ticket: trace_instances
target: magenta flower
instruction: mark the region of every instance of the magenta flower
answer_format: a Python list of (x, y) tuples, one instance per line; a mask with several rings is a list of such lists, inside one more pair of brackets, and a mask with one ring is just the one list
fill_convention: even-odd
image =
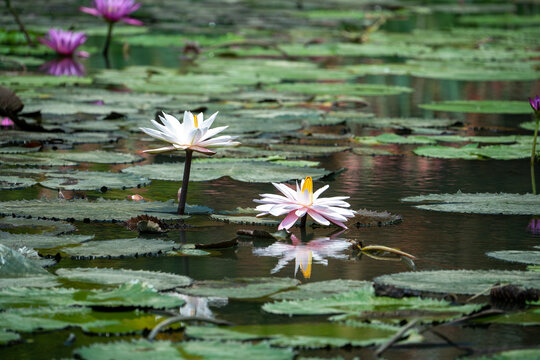
[(15, 125), (13, 121), (8, 117), (3, 117), (0, 123), (0, 126), (3, 128), (13, 128)]
[[(67, 30), (59, 29), (50, 29), (47, 34), (43, 38), (39, 38), (40, 42), (52, 49), (59, 55), (64, 56), (72, 56), (75, 52), (75, 50), (87, 40), (87, 38), (84, 32), (75, 32)], [(75, 54), (81, 57), (87, 57), (90, 55), (84, 51), (80, 51)]]
[(76, 61), (70, 57), (63, 58), (58, 58), (48, 62), (42, 65), (39, 69), (51, 75), (58, 76), (85, 76), (85, 70), (84, 65)]
[(540, 111), (540, 98), (537, 94), (536, 97), (532, 99), (530, 97), (529, 100), (530, 104), (532, 108), (535, 112), (535, 113), (539, 113)]
[(87, 13), (94, 16), (103, 17), (107, 22), (114, 23), (120, 21), (131, 25), (140, 26), (144, 24), (140, 21), (126, 16), (138, 9), (142, 5), (139, 3), (135, 3), (134, 0), (94, 0), (93, 3), (94, 7), (91, 8), (87, 7), (79, 7), (80, 11)]

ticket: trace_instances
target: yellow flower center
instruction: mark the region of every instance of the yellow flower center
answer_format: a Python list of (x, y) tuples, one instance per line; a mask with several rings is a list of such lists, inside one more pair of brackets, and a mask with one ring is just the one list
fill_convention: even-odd
[(198, 122), (197, 115), (193, 115), (194, 119), (194, 124), (195, 128), (198, 128)]
[(309, 279), (311, 275), (312, 261), (312, 251), (309, 251), (309, 256), (308, 263), (306, 268), (304, 268), (304, 264), (301, 263), (300, 266), (302, 273), (305, 279)]
[(310, 203), (311, 205), (313, 202), (313, 184), (312, 177), (309, 176), (305, 178), (304, 183), (301, 190), (302, 194), (303, 194), (306, 189), (307, 189), (309, 193)]

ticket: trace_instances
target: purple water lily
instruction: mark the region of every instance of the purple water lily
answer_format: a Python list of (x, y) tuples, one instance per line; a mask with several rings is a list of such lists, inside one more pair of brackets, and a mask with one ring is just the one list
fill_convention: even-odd
[(0, 123), (0, 127), (5, 128), (14, 128), (15, 125), (13, 121), (8, 117), (3, 117)]
[(82, 51), (75, 52), (77, 48), (85, 42), (87, 38), (84, 32), (76, 32), (60, 29), (50, 29), (46, 35), (38, 40), (43, 44), (54, 50), (58, 55), (65, 56), (73, 56), (73, 54), (82, 57), (87, 57), (89, 56), (88, 52)]
[(532, 108), (535, 112), (536, 113), (540, 112), (540, 96), (536, 95), (536, 97), (534, 98), (529, 98), (529, 101)]
[(142, 5), (139, 3), (135, 3), (134, 0), (94, 0), (93, 3), (94, 7), (91, 8), (87, 7), (80, 7), (80, 11), (87, 13), (94, 16), (103, 17), (108, 22), (114, 23), (120, 21), (131, 25), (142, 26), (142, 22), (136, 19), (128, 17), (126, 16), (138, 9)]
[(39, 69), (51, 75), (58, 76), (85, 76), (85, 70), (84, 65), (76, 61), (70, 57), (63, 58), (58, 58), (48, 62), (42, 65)]
[(107, 57), (112, 35), (112, 29), (114, 24), (119, 21), (132, 25), (139, 26), (143, 26), (142, 22), (136, 19), (128, 17), (129, 14), (137, 10), (142, 5), (132, 0), (94, 0), (93, 3), (94, 7), (91, 8), (87, 7), (79, 7), (80, 11), (87, 13), (91, 15), (101, 17), (109, 24), (106, 41), (103, 51), (103, 54)]

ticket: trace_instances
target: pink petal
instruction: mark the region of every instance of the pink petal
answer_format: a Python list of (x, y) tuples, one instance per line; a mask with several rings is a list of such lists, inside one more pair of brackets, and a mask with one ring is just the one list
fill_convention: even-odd
[(93, 8), (83, 7), (79, 7), (79, 10), (82, 12), (95, 16), (101, 16), (100, 12), (97, 9)]
[(77, 56), (82, 58), (86, 58), (90, 57), (90, 53), (89, 53), (85, 51), (79, 51), (78, 53), (77, 51)]
[(136, 26), (143, 26), (144, 24), (144, 23), (138, 20), (133, 18), (128, 18), (126, 17), (119, 20), (121, 21), (128, 24)]
[(286, 229), (287, 231), (295, 224), (298, 219), (298, 216), (296, 216), (295, 211), (291, 211), (284, 219), (280, 224), (278, 228), (278, 230)]
[(167, 146), (169, 147), (165, 147), (154, 149), (150, 149), (142, 151), (145, 153), (159, 153), (164, 152), (177, 150), (176, 147), (172, 146)]
[(200, 146), (194, 145), (193, 145), (188, 148), (194, 151), (199, 152), (203, 154), (211, 156), (217, 153), (211, 150)]

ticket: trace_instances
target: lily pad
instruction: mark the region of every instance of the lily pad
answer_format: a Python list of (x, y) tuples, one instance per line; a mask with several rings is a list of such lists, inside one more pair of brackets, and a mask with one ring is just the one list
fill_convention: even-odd
[(383, 134), (375, 137), (375, 140), (380, 143), (387, 144), (429, 144), (437, 142), (429, 137), (421, 136), (414, 136), (414, 135), (406, 137), (391, 133), (386, 133), (388, 134)]
[(42, 276), (43, 277), (51, 276), (48, 272), (35, 262), (28, 259), (15, 250), (0, 243), (0, 278), (18, 278)]
[(469, 144), (462, 147), (432, 146), (419, 147), (413, 151), (416, 155), (439, 158), (454, 159), (477, 160), (482, 159), (505, 160), (511, 160), (525, 158), (530, 158), (531, 151), (530, 146), (522, 143), (511, 145), (496, 145), (480, 147), (476, 144)]
[[(228, 176), (235, 180), (245, 182), (283, 182), (291, 180), (300, 179), (310, 176), (315, 180), (319, 179), (330, 174), (331, 172), (323, 169), (308, 167), (295, 167), (265, 162), (245, 161), (217, 161), (222, 159), (211, 159), (216, 161), (202, 162), (198, 162), (194, 161), (192, 164), (190, 181), (205, 181), (214, 180), (226, 176)], [(129, 167), (122, 170), (122, 172), (129, 173), (148, 178), (158, 180), (162, 180), (177, 181), (182, 179), (184, 163), (163, 163), (157, 164)]]
[(367, 281), (349, 280), (336, 279), (334, 280), (322, 281), (318, 282), (308, 283), (300, 285), (295, 289), (278, 293), (271, 296), (272, 299), (281, 300), (293, 300), (316, 299), (321, 299), (332, 295), (351, 291), (358, 288), (363, 288), (367, 286), (371, 286), (371, 283)]
[(391, 86), (376, 84), (352, 83), (283, 83), (271, 85), (267, 88), (277, 91), (315, 95), (343, 95), (366, 96), (372, 96), (395, 95), (412, 92), (412, 89), (407, 87)]
[(233, 342), (197, 341), (186, 342), (175, 344), (165, 341), (132, 340), (131, 342), (119, 342), (104, 344), (95, 344), (74, 350), (76, 355), (85, 360), (109, 359), (124, 360), (145, 360), (150, 358), (154, 360), (179, 360), (189, 358), (235, 360), (239, 358), (254, 359), (283, 360), (292, 360), (296, 354), (290, 349), (284, 348), (283, 349), (272, 347), (265, 343), (254, 344)]
[(42, 235), (48, 235), (52, 236), (57, 235), (70, 233), (76, 230), (75, 226), (66, 222), (48, 220), (38, 219), (32, 219), (9, 217), (0, 218), (0, 230), (6, 230), (11, 233), (38, 233)]
[(254, 216), (238, 215), (229, 215), (213, 214), (209, 216), (215, 220), (221, 221), (227, 223), (237, 224), (256, 225), (276, 226), (279, 225), (280, 221), (272, 219), (266, 218), (259, 218)]
[[(540, 356), (540, 349), (535, 348), (533, 349), (528, 349), (510, 350), (496, 353), (491, 355), (492, 356), (475, 357), (476, 360), (537, 360)], [(465, 360), (468, 358), (462, 358)]]
[(272, 150), (276, 150), (280, 151), (296, 153), (300, 155), (313, 157), (318, 156), (328, 156), (334, 153), (350, 150), (350, 147), (342, 146), (326, 146), (304, 145), (280, 144), (272, 144), (268, 147)]
[(0, 155), (0, 164), (8, 165), (29, 166), (74, 166), (78, 164), (75, 162), (57, 158), (37, 157), (24, 154), (10, 154), (8, 155)]
[(233, 278), (221, 280), (215, 280), (195, 281), (191, 288), (176, 289), (180, 293), (193, 296), (200, 296), (204, 297), (213, 296), (225, 297), (238, 299), (259, 298), (267, 296), (277, 292), (281, 290), (296, 286), (298, 282), (297, 280), (288, 278), (276, 278), (278, 277), (268, 278), (261, 277), (259, 278)]
[(11, 147), (1, 147), (0, 150), (0, 154), (19, 154), (36, 152), (40, 150), (41, 148), (40, 146), (34, 147), (29, 147), (13, 146)]
[(140, 156), (135, 154), (98, 150), (82, 152), (42, 152), (33, 154), (27, 156), (30, 157), (71, 161), (79, 163), (80, 162), (86, 162), (104, 164), (121, 164), (138, 162), (144, 159)]
[(47, 173), (47, 180), (41, 181), (40, 185), (49, 188), (67, 190), (91, 190), (124, 189), (147, 186), (150, 182), (149, 179), (132, 174), (122, 173), (102, 172), (80, 171), (72, 171), (63, 173)]
[[(146, 214), (159, 218), (161, 220), (169, 220), (185, 218), (186, 216), (176, 215), (177, 206), (172, 200), (165, 202), (154, 201), (152, 202), (136, 202), (124, 200), (109, 200), (99, 199), (96, 201), (90, 201), (83, 199), (66, 200), (60, 199), (48, 200), (45, 199), (41, 200), (24, 200), (0, 202), (0, 215), (12, 215), (24, 217), (32, 217), (44, 219), (61, 219), (65, 220), (72, 219), (79, 221), (102, 221), (106, 222), (115, 221), (126, 221), (139, 215)], [(191, 214), (207, 214), (213, 211), (209, 208), (202, 206), (190, 205), (186, 205), (186, 213)]]
[(94, 235), (65, 235), (59, 236), (39, 234), (15, 234), (4, 232), (0, 232), (0, 244), (14, 248), (23, 247), (23, 246), (34, 249), (53, 248), (69, 245), (79, 244), (85, 242), (94, 238)]
[(398, 129), (425, 128), (446, 128), (455, 125), (458, 121), (449, 119), (436, 119), (414, 118), (371, 118), (352, 116), (348, 116), (346, 112), (343, 116), (344, 116), (349, 124), (357, 126), (375, 128), (394, 128)]
[(0, 345), (3, 345), (18, 341), (19, 339), (20, 341), (20, 335), (16, 333), (4, 330), (0, 330)]
[(185, 287), (190, 285), (192, 281), (189, 277), (175, 274), (150, 271), (104, 268), (64, 268), (56, 270), (56, 273), (59, 277), (68, 279), (72, 281), (109, 285), (118, 285), (135, 280), (146, 283), (158, 290), (167, 290), (179, 287)]
[(380, 276), (374, 279), (376, 284), (380, 284), (394, 286), (398, 288), (425, 292), (442, 293), (449, 293), (469, 295), (474, 295), (482, 291), (487, 290), (496, 284), (509, 284), (521, 286), (525, 288), (540, 289), (540, 278), (534, 272), (520, 271), (480, 270), (443, 270), (441, 271), (425, 271), (400, 273)]
[(94, 241), (85, 242), (76, 247), (67, 247), (61, 250), (73, 258), (79, 259), (112, 258), (142, 256), (161, 254), (175, 249), (179, 247), (175, 242), (155, 239), (134, 238), (130, 239), (121, 239)]
[(540, 251), (530, 251), (508, 250), (503, 251), (495, 251), (486, 253), (487, 256), (497, 259), (511, 262), (529, 264), (536, 265), (540, 265)]
[(424, 205), (415, 205), (415, 207), (426, 210), (450, 212), (486, 214), (509, 215), (536, 215), (540, 213), (540, 196), (531, 194), (485, 193), (469, 194), (459, 192), (455, 194), (432, 194), (407, 197), (401, 200), (404, 202), (428, 203)]
[(8, 132), (0, 132), (0, 143), (13, 144), (21, 144), (30, 141), (38, 141), (46, 143), (57, 143), (59, 142), (67, 144), (91, 144), (112, 143), (123, 137), (122, 135), (110, 133), (84, 132), (72, 133), (31, 132), (12, 130)]
[(275, 314), (292, 315), (326, 315), (353, 314), (357, 316), (379, 313), (384, 317), (384, 313), (394, 313), (393, 317), (400, 317), (399, 312), (422, 309), (422, 311), (439, 312), (453, 312), (458, 314), (471, 312), (480, 308), (480, 305), (454, 306), (449, 302), (443, 300), (414, 298), (415, 297), (398, 299), (387, 297), (377, 297), (372, 286), (368, 285), (357, 289), (353, 291), (336, 294), (322, 299), (318, 298), (302, 300), (283, 301), (263, 304), (262, 310)]
[(278, 346), (289, 346), (303, 348), (343, 347), (348, 345), (357, 346), (368, 346), (385, 342), (399, 331), (399, 327), (379, 324), (363, 324), (356, 327), (335, 323), (296, 323), (292, 324), (280, 324), (246, 325), (223, 328), (217, 328), (197, 326), (190, 326), (186, 328), (186, 335), (190, 337), (217, 340), (249, 340), (268, 339), (269, 343)]
[(528, 309), (524, 310), (505, 313), (503, 314), (480, 318), (473, 321), (475, 323), (485, 323), (504, 324), (508, 324), (526, 326), (536, 326), (540, 325), (540, 308), (536, 307), (533, 307)]
[(462, 100), (456, 100), (454, 101), (446, 101), (435, 103), (418, 105), (419, 107), (426, 110), (450, 112), (480, 113), (503, 114), (526, 114), (531, 113), (531, 108), (527, 101), (503, 101), (505, 100), (495, 101), (486, 100), (482, 101)]
[(178, 307), (183, 305), (184, 301), (176, 297), (159, 293), (148, 285), (136, 282), (131, 282), (120, 286), (111, 290), (86, 290), (59, 288), (48, 289), (17, 288), (9, 288), (0, 290), (0, 308), (5, 309), (10, 308), (25, 308), (39, 306), (72, 306), (119, 307), (132, 307), (162, 309)]
[(37, 182), (32, 179), (19, 177), (17, 176), (0, 176), (0, 190), (19, 189), (21, 189), (35, 185), (36, 183)]
[(16, 76), (0, 75), (0, 83), (7, 87), (28, 88), (65, 85), (80, 84), (88, 84), (92, 83), (92, 79), (88, 77), (53, 76), (49, 75), (20, 75)]
[[(43, 114), (50, 115), (72, 115), (80, 113), (98, 115), (106, 115), (112, 112), (116, 112), (124, 114), (135, 113), (138, 111), (136, 108), (128, 106), (99, 104), (85, 103), (76, 103), (63, 100), (64, 101), (56, 100), (37, 101), (33, 100), (29, 106), (25, 106), (25, 112), (35, 112), (39, 111)], [(107, 123), (102, 122), (102, 126)]]

